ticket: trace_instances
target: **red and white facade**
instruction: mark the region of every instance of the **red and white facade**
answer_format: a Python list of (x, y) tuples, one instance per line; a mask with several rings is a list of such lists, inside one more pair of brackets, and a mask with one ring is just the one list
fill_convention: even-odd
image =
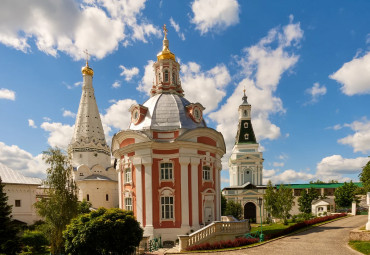
[(168, 41), (165, 34), (163, 49), (157, 56), (157, 62), (153, 65), (156, 79), (151, 90), (151, 97), (142, 105), (138, 104), (131, 107), (131, 123), (128, 130), (123, 130), (114, 135), (112, 142), (112, 154), (117, 160), (117, 165), (119, 188), (119, 208), (132, 210), (144, 229), (144, 235), (155, 237), (161, 236), (163, 241), (177, 239), (177, 235), (181, 235), (195, 231), (201, 227), (221, 218), (220, 191), (220, 184), (221, 158), (225, 153), (225, 144), (222, 134), (206, 126), (202, 116), (203, 106), (199, 103), (191, 103), (185, 99), (179, 78), (179, 71), (180, 67), (173, 54), (168, 50)]

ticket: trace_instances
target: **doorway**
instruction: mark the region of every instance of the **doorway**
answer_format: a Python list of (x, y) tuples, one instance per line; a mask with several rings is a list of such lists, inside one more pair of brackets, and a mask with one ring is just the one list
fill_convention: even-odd
[(244, 219), (250, 219), (250, 222), (255, 222), (256, 220), (256, 205), (254, 203), (250, 202), (249, 202), (244, 205)]

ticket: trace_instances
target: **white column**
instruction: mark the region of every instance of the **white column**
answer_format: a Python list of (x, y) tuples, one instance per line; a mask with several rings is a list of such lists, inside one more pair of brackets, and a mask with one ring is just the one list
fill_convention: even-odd
[(188, 167), (190, 162), (190, 158), (188, 157), (179, 157), (179, 162), (181, 166), (181, 216), (182, 214), (181, 226), (182, 230), (187, 231), (190, 229), (189, 226), (189, 200), (188, 179)]
[(119, 207), (120, 209), (124, 209), (122, 204), (122, 200), (123, 186), (121, 182), (122, 170), (120, 169), (120, 165), (118, 162), (119, 166), (117, 172), (118, 170), (118, 191), (119, 199), (118, 197), (119, 201)]
[(144, 235), (147, 236), (153, 236), (153, 230), (154, 232), (153, 225), (153, 203), (152, 196), (153, 192), (152, 187), (152, 162), (151, 158), (143, 158), (143, 164), (145, 168), (145, 199), (146, 219), (146, 225), (144, 229)]
[(136, 214), (137, 220), (143, 228), (143, 203), (142, 186), (142, 182), (141, 169), (142, 171), (141, 163), (141, 159), (139, 158), (133, 158), (133, 160), (132, 161), (136, 171), (136, 181), (135, 179), (136, 187), (136, 208), (137, 216)]
[(195, 229), (199, 229), (199, 213), (198, 190), (198, 167), (200, 163), (200, 159), (198, 158), (191, 158), (191, 178), (192, 188), (191, 192), (192, 206), (192, 218), (193, 228)]
[(218, 159), (217, 158), (216, 167), (216, 186), (215, 184), (216, 190), (216, 199), (215, 203), (216, 207), (216, 221), (220, 221), (221, 219), (221, 185), (220, 180), (221, 180), (220, 176), (220, 172), (222, 169), (221, 161)]

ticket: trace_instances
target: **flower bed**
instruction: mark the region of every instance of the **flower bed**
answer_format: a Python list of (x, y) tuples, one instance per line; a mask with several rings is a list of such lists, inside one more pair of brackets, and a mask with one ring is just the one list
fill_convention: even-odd
[[(191, 246), (187, 248), (188, 251), (205, 250), (210, 250), (230, 248), (244, 246), (252, 244), (259, 242), (259, 238), (249, 238), (241, 237), (234, 240), (225, 241), (221, 241), (215, 242), (211, 244), (209, 243), (205, 243)], [(304, 221), (293, 225), (279, 232), (265, 236), (265, 240), (269, 240), (285, 235), (289, 234), (303, 228), (334, 219), (346, 216), (346, 212), (341, 214), (339, 214), (322, 217), (318, 217), (313, 219)]]

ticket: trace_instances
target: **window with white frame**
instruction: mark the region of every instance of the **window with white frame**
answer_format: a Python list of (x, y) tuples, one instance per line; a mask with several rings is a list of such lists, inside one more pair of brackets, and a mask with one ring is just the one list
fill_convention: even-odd
[(128, 168), (125, 170), (125, 183), (130, 183), (132, 180), (131, 170), (132, 169)]
[(161, 199), (161, 219), (165, 219), (166, 220), (170, 219), (174, 219), (174, 200), (173, 196), (162, 196)]
[(245, 134), (244, 137), (245, 140), (248, 140), (249, 138), (249, 134)]
[(203, 180), (211, 180), (211, 170), (210, 166), (203, 166)]
[(131, 197), (127, 197), (126, 199), (125, 197), (125, 210), (133, 211), (131, 210), (133, 210), (132, 203), (132, 199)]
[(164, 73), (164, 81), (167, 82), (169, 81), (169, 74), (168, 70), (165, 70)]
[(244, 128), (248, 128), (248, 122), (244, 122)]
[(171, 163), (161, 163), (160, 166), (161, 175), (161, 180), (172, 180), (173, 178), (173, 164)]

